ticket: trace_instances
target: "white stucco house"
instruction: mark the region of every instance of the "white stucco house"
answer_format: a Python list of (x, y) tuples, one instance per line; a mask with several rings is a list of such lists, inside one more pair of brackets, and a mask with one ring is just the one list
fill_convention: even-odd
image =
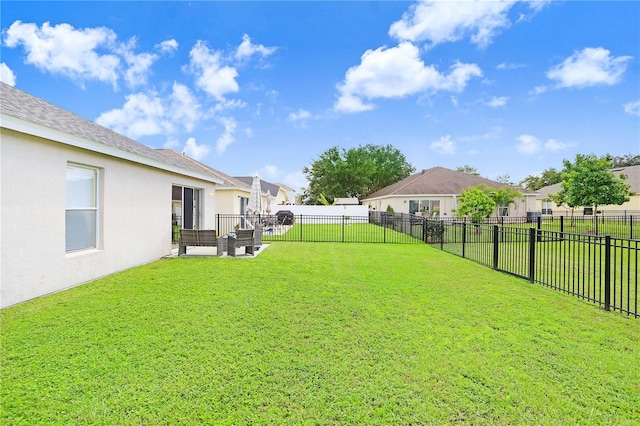
[[(480, 185), (498, 189), (507, 185), (506, 184), (469, 174), (441, 167), (433, 167), (414, 174), (394, 184), (388, 186), (368, 196), (362, 200), (362, 204), (368, 205), (371, 210), (378, 211), (385, 211), (389, 205), (396, 213), (419, 214), (426, 216), (450, 217), (454, 216), (458, 205), (458, 198), (464, 189)], [(499, 206), (501, 216), (526, 216), (527, 212), (535, 211), (536, 203), (536, 193), (523, 191), (523, 195), (507, 206)]]
[(144, 145), (3, 83), (0, 83), (0, 224), (0, 307), (6, 307), (43, 295), (63, 290), (106, 275), (155, 260), (172, 253), (172, 217), (178, 205), (184, 228), (215, 229), (216, 187), (222, 181), (206, 171), (188, 166)]

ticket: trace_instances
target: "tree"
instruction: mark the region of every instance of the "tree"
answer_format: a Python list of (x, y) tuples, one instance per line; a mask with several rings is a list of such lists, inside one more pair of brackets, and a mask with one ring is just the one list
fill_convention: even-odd
[(640, 155), (634, 155), (630, 153), (622, 156), (611, 156), (612, 164), (612, 168), (626, 167), (629, 166), (640, 165)]
[(464, 173), (469, 174), (476, 176), (480, 176), (476, 168), (465, 164), (464, 166), (460, 166), (456, 168), (456, 172), (457, 171)]
[(520, 186), (530, 190), (535, 191), (546, 186), (552, 185), (561, 182), (561, 173), (554, 168), (550, 168), (545, 170), (539, 175), (530, 175), (520, 182), (519, 185)]
[(593, 206), (596, 213), (598, 205), (620, 205), (629, 200), (631, 193), (629, 184), (625, 183), (626, 175), (616, 177), (611, 171), (611, 156), (598, 157), (594, 154), (586, 155), (577, 154), (573, 163), (568, 160), (563, 161), (564, 167), (562, 173), (562, 189), (554, 197), (570, 206)]
[(500, 208), (507, 207), (511, 204), (515, 203), (515, 199), (524, 195), (511, 186), (503, 186), (502, 188), (488, 192), (490, 196), (496, 204), (496, 216), (505, 216), (504, 212), (500, 212)]
[(502, 183), (513, 186), (515, 186), (515, 184), (511, 181), (511, 177), (509, 173), (506, 173), (502, 175), (498, 175), (496, 178), (496, 181)]
[(347, 150), (337, 147), (333, 147), (322, 153), (317, 160), (313, 161), (310, 166), (302, 169), (309, 183), (309, 187), (303, 190), (304, 204), (320, 204), (323, 196), (330, 204), (338, 197), (354, 197), (360, 199), (370, 194), (407, 177), (415, 170), (402, 153), (390, 145), (382, 146), (368, 144)]
[(460, 197), (458, 198), (459, 204), (458, 208), (456, 212), (457, 217), (461, 217), (470, 216), (473, 223), (481, 223), (484, 218), (490, 216), (496, 207), (496, 203), (489, 194), (489, 189), (483, 185), (479, 185), (474, 187), (468, 188), (462, 191)]

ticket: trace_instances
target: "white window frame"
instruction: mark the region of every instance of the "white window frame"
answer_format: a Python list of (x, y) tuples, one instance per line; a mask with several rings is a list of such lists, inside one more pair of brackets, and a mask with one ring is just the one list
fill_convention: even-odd
[[(94, 250), (98, 248), (100, 235), (99, 231), (100, 217), (100, 196), (99, 191), (100, 169), (96, 167), (75, 163), (68, 162), (66, 170), (66, 178), (67, 178), (65, 202), (65, 250), (67, 254), (80, 252), (90, 250)], [(69, 193), (72, 189), (70, 188), (69, 181), (70, 172), (81, 171), (85, 172), (90, 171), (93, 173), (92, 184), (92, 200), (86, 205), (77, 205), (69, 206)], [(69, 247), (69, 232), (72, 232), (67, 223), (68, 215), (70, 212), (94, 212), (93, 225), (93, 229), (89, 229), (89, 239), (86, 245), (75, 246)]]

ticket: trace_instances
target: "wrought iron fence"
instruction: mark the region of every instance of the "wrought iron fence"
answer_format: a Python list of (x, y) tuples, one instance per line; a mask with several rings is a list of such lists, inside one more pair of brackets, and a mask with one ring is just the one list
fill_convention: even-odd
[(638, 267), (640, 256), (640, 240), (617, 238), (609, 236), (582, 234), (527, 228), (461, 222), (445, 224), (440, 238), (429, 243), (440, 249), (474, 261), (497, 270), (521, 277), (529, 280), (576, 296), (597, 304), (607, 310), (617, 310), (640, 318), (638, 287)]
[[(489, 217), (483, 219), (481, 224), (512, 225), (527, 227), (533, 227), (544, 230), (594, 235), (609, 235), (619, 238), (640, 239), (640, 214), (635, 215), (622, 215), (616, 216), (612, 215), (578, 216), (543, 216), (539, 215), (523, 217), (519, 216)], [(444, 218), (440, 217), (439, 220), (446, 224), (459, 224), (464, 223), (469, 224), (473, 223), (470, 218)], [(425, 220), (432, 220), (431, 217)]]
[(252, 216), (218, 214), (217, 219), (217, 229), (222, 235), (234, 230), (236, 226), (240, 228), (252, 227), (257, 223), (264, 224), (262, 240), (266, 242), (284, 241), (297, 242), (358, 242), (408, 244), (417, 244), (427, 240), (423, 238), (423, 229), (426, 225), (426, 221), (412, 222), (408, 217), (394, 216), (385, 216), (377, 220), (371, 220), (371, 216), (336, 216), (314, 215), (294, 215), (288, 216), (260, 215)]
[[(558, 219), (555, 224), (558, 229), (549, 226), (548, 220), (525, 218), (492, 218), (482, 223), (474, 223), (466, 219), (426, 218), (414, 215), (373, 211), (367, 216), (323, 216), (315, 215), (267, 216), (217, 215), (217, 229), (220, 234), (231, 232), (235, 227), (246, 228), (258, 223), (263, 224), (263, 242), (285, 241), (296, 242), (357, 242), (409, 244), (425, 243), (492, 268), (568, 293), (595, 303), (607, 310), (617, 310), (640, 318), (638, 288), (638, 265), (640, 257), (640, 240), (637, 233), (640, 227), (636, 216), (609, 218), (593, 233), (564, 232), (564, 228), (581, 229), (577, 226), (567, 226), (569, 219)], [(617, 231), (637, 238), (620, 238), (600, 234), (604, 231)], [(613, 226), (619, 221), (622, 227)]]

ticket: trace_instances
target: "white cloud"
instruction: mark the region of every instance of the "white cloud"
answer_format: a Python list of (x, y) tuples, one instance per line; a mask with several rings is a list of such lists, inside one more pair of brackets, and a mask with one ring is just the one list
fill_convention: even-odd
[(219, 112), (227, 110), (236, 109), (240, 109), (246, 107), (247, 103), (243, 101), (238, 99), (234, 99), (230, 100), (229, 99), (225, 99), (218, 102), (214, 107), (214, 111)]
[(447, 1), (425, 0), (414, 5), (403, 15), (402, 19), (392, 24), (389, 30), (389, 35), (399, 40), (406, 40), (414, 42), (428, 41), (431, 46), (446, 42), (458, 41), (469, 35), (472, 43), (483, 47), (488, 45), (501, 29), (509, 27), (510, 23), (506, 13), (517, 2), (513, 0), (507, 1)]
[(529, 94), (536, 96), (546, 92), (549, 88), (548, 86), (536, 86), (534, 89), (529, 92)]
[(494, 108), (501, 107), (505, 106), (508, 100), (508, 97), (502, 96), (503, 97), (498, 97), (494, 96), (490, 101), (486, 102), (486, 106), (487, 105)]
[(627, 62), (633, 58), (629, 56), (624, 56), (614, 57), (610, 56), (610, 51), (601, 47), (596, 48), (588, 48), (578, 51), (558, 65), (549, 70), (546, 75), (549, 79), (554, 80), (558, 88), (579, 87), (585, 87), (599, 85), (613, 85), (619, 82), (626, 69)]
[(97, 123), (134, 139), (143, 136), (149, 136), (173, 131), (173, 126), (166, 118), (166, 111), (160, 98), (142, 93), (136, 93), (126, 96), (126, 101), (121, 109), (115, 109), (102, 113), (96, 120)]
[(568, 149), (570, 147), (574, 144), (557, 141), (553, 139), (549, 139), (544, 143), (534, 136), (532, 135), (524, 134), (516, 138), (518, 142), (516, 149), (519, 153), (527, 155), (535, 154), (543, 150), (552, 152), (556, 152)]
[(522, 64), (512, 63), (508, 62), (504, 62), (496, 66), (496, 69), (503, 70), (509, 70), (516, 69), (524, 67), (524, 65)]
[(147, 84), (148, 76), (150, 69), (154, 62), (158, 59), (158, 55), (150, 53), (141, 53), (137, 54), (133, 52), (137, 43), (135, 37), (130, 39), (127, 43), (121, 45), (116, 51), (126, 60), (127, 68), (124, 74), (124, 78), (128, 86), (132, 88), (139, 86), (143, 86)]
[(1, 81), (11, 86), (15, 86), (16, 81), (16, 77), (14, 72), (3, 62), (1, 63), (0, 64), (0, 81)]
[(190, 136), (187, 140), (184, 146), (183, 151), (186, 155), (194, 159), (199, 161), (205, 158), (208, 154), (210, 150), (209, 147), (203, 144), (197, 144), (196, 139)]
[[(266, 165), (261, 169), (262, 175), (263, 177), (268, 178), (274, 178), (278, 177), (279, 173), (279, 170), (277, 166), (273, 165)], [(276, 194), (271, 194), (274, 195)]]
[(521, 135), (517, 138), (518, 142), (517, 148), (516, 148), (519, 153), (528, 155), (537, 153), (541, 148), (541, 142), (534, 136), (525, 134)]
[(95, 28), (76, 29), (70, 25), (65, 23), (53, 26), (46, 22), (40, 28), (35, 24), (16, 21), (4, 33), (4, 45), (10, 48), (22, 46), (26, 52), (25, 63), (34, 65), (45, 72), (64, 75), (82, 84), (87, 80), (96, 80), (109, 83), (116, 87), (118, 78), (119, 57), (110, 53), (101, 53), (113, 51), (116, 41), (116, 34), (111, 30), (103, 27)]
[(155, 47), (163, 53), (172, 53), (176, 51), (178, 47), (178, 42), (174, 39), (169, 39), (171, 40), (166, 40), (156, 45)]
[(478, 77), (482, 75), (480, 68), (474, 64), (457, 63), (452, 66), (449, 74), (442, 74), (432, 66), (426, 66), (419, 56), (419, 49), (411, 43), (404, 42), (393, 48), (381, 47), (375, 50), (368, 50), (361, 56), (361, 64), (350, 68), (346, 73), (344, 82), (338, 85), (339, 97), (333, 108), (339, 111), (346, 112), (359, 112), (369, 110), (375, 107), (370, 103), (364, 103), (363, 98), (370, 100), (377, 98), (396, 98), (423, 92), (444, 90), (456, 92), (461, 92), (472, 77)]
[(236, 80), (238, 73), (234, 67), (223, 65), (222, 53), (218, 51), (210, 50), (204, 42), (199, 40), (194, 46), (190, 52), (190, 68), (193, 73), (197, 75), (197, 86), (217, 99), (223, 101), (226, 94), (238, 92), (239, 86)]
[(167, 118), (172, 120), (173, 122), (181, 124), (188, 132), (192, 131), (197, 123), (203, 117), (199, 104), (187, 87), (183, 85), (174, 82), (172, 92), (169, 98), (169, 115)]
[(269, 56), (277, 50), (277, 47), (265, 47), (264, 45), (251, 43), (250, 35), (244, 34), (242, 43), (238, 47), (235, 53), (235, 58), (240, 61), (247, 59), (255, 55), (259, 55), (263, 57)]
[(183, 128), (191, 132), (197, 122), (203, 118), (199, 105), (186, 86), (174, 83), (171, 94), (164, 98), (154, 93), (148, 94), (140, 92), (126, 96), (126, 101), (122, 108), (111, 110), (103, 113), (96, 119), (97, 123), (134, 139), (141, 137), (162, 134), (171, 135), (176, 133), (178, 128)]
[(290, 113), (289, 116), (289, 120), (292, 121), (305, 120), (310, 118), (311, 116), (310, 112), (303, 109), (300, 109), (296, 112)]
[(435, 141), (430, 144), (429, 148), (439, 153), (444, 154), (455, 154), (456, 150), (456, 143), (452, 140), (450, 135), (446, 135)]
[(232, 117), (221, 117), (217, 120), (224, 126), (224, 131), (219, 137), (216, 143), (216, 150), (219, 155), (225, 152), (226, 148), (232, 143), (236, 141), (234, 135), (237, 125), (236, 120)]
[(555, 152), (562, 151), (567, 149), (571, 146), (570, 144), (554, 140), (555, 139), (549, 139), (544, 144), (544, 149), (548, 151)]
[(623, 105), (623, 106), (625, 113), (632, 115), (639, 116), (640, 116), (640, 100), (635, 101), (629, 102)]

